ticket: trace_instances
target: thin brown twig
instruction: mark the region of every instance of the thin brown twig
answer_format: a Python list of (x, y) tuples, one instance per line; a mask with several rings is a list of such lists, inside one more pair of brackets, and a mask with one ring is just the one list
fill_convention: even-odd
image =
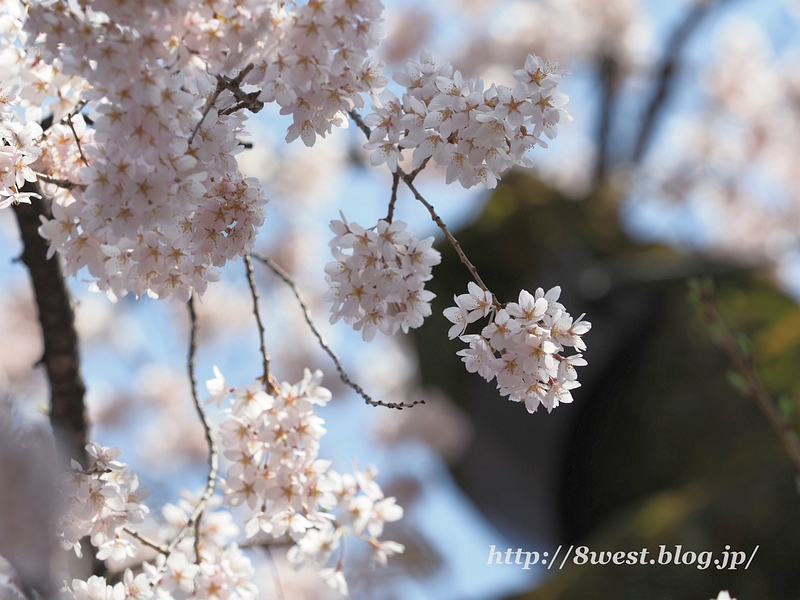
[(434, 208), (419, 192), (413, 184), (413, 180), (409, 175), (404, 173), (402, 169), (398, 168), (401, 177), (416, 199), (424, 205), (429, 212), (433, 221), (435, 222), (457, 253), (462, 263), (466, 266), (476, 283), (485, 291), (492, 293), (493, 304), (500, 309), (500, 303), (492, 292), (488, 288), (478, 273), (476, 268), (466, 255), (457, 239), (452, 234), (449, 230), (446, 225), (436, 212)]
[(340, 556), (336, 568), (337, 571), (341, 571), (343, 569), (345, 556), (345, 545), (346, 535), (341, 536), (341, 545)]
[(340, 358), (336, 352), (328, 345), (322, 334), (316, 326), (311, 316), (310, 311), (297, 285), (287, 272), (268, 257), (263, 255), (254, 253), (252, 256), (266, 265), (288, 285), (292, 290), (303, 312), (305, 320), (317, 339), (321, 347), (330, 357), (335, 365), (341, 381), (350, 387), (364, 399), (367, 404), (374, 406), (379, 406), (396, 409), (410, 408), (418, 404), (424, 404), (424, 400), (416, 400), (411, 403), (400, 402), (402, 403), (386, 402), (372, 399), (356, 382), (352, 381), (344, 369)]
[(144, 545), (149, 547), (163, 554), (167, 554), (167, 547), (143, 535), (127, 526), (123, 526), (123, 531)]
[(88, 186), (85, 184), (72, 182), (70, 180), (54, 178), (50, 176), (36, 172), (37, 180), (41, 182), (54, 185), (66, 189), (73, 189), (77, 188), (84, 189)]
[[(251, 538), (237, 544), (240, 549), (266, 548), (273, 546), (281, 546), (289, 543), (293, 544), (290, 538), (287, 537), (274, 539), (261, 539)], [(286, 539), (290, 540), (289, 542), (285, 541)]]
[(224, 81), (219, 77), (214, 91), (210, 95), (205, 104), (202, 115), (192, 131), (188, 139), (188, 146), (190, 146), (202, 125), (205, 119), (210, 112), (219, 96), (225, 89)]
[(66, 121), (69, 127), (72, 132), (75, 139), (78, 150), (82, 161), (87, 167), (90, 166), (83, 151), (81, 143), (78, 135), (76, 131), (72, 122), (72, 116), (70, 113), (67, 117)]
[(719, 311), (716, 299), (716, 292), (712, 282), (696, 282), (694, 286), (700, 305), (701, 315), (711, 331), (714, 342), (725, 354), (735, 369), (743, 379), (748, 395), (765, 416), (780, 440), (799, 474), (800, 474), (800, 440), (794, 428), (782, 415), (779, 408), (757, 375), (751, 354), (743, 352), (734, 335)]
[(255, 281), (254, 273), (250, 253), (244, 255), (247, 278), (253, 303), (253, 311), (259, 332), (260, 344), (263, 366), (263, 372), (262, 381), (266, 389), (272, 389), (273, 392), (278, 392), (277, 386), (272, 382), (272, 378), (270, 370), (270, 358), (266, 347), (265, 338), (265, 328), (262, 321), (258, 305), (259, 297)]
[(231, 78), (221, 75), (216, 76), (217, 84), (214, 90), (209, 97), (203, 111), (202, 117), (196, 125), (188, 139), (188, 145), (191, 145), (202, 124), (222, 92), (226, 90), (230, 91), (233, 95), (238, 104), (224, 108), (218, 113), (221, 115), (228, 115), (244, 108), (249, 109), (252, 113), (257, 113), (264, 107), (264, 103), (258, 99), (261, 89), (250, 93), (244, 92), (240, 86), (245, 77), (251, 72), (255, 65), (251, 62), (235, 76), (237, 77)]
[(388, 207), (388, 213), (386, 218), (386, 222), (392, 223), (396, 201), (397, 201), (397, 193), (399, 184), (400, 176), (398, 172), (394, 172), (393, 175), (393, 180), (390, 201)]
[[(166, 548), (166, 553), (167, 558), (184, 538), (190, 530), (195, 529), (195, 542), (199, 536), (196, 530), (206, 506), (213, 494), (216, 486), (216, 479), (218, 471), (218, 451), (215, 437), (212, 430), (210, 422), (198, 395), (195, 371), (195, 359), (197, 344), (197, 317), (194, 304), (194, 296), (189, 299), (188, 305), (191, 321), (190, 342), (187, 363), (187, 367), (193, 401), (203, 426), (207, 443), (209, 448), (209, 471), (205, 490), (188, 521), (181, 529)], [(159, 573), (159, 577), (166, 573), (167, 566), (166, 561)], [(199, 553), (196, 553), (196, 561), (199, 565), (200, 559)]]
[(348, 111), (349, 116), (350, 116), (359, 128), (365, 135), (369, 139), (371, 133), (371, 129), (365, 124), (362, 118), (358, 112), (354, 110)]
[[(48, 136), (53, 123), (53, 116), (52, 114), (42, 120), (41, 125), (43, 132), (37, 139), (36, 143), (40, 142)], [(59, 123), (63, 123), (80, 113), (87, 103), (87, 100), (80, 100), (72, 110), (59, 121)]]

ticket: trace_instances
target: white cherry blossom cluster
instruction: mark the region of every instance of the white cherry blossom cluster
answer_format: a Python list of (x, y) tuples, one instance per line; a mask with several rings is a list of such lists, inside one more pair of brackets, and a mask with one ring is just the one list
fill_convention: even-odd
[(85, 266), (96, 279), (97, 288), (118, 299), (129, 292), (187, 300), (192, 289), (202, 292), (207, 282), (216, 278), (214, 268), (252, 248), (256, 228), (264, 222), (263, 197), (256, 181), (243, 178), (234, 157), (241, 147), (236, 138), (243, 125), (242, 116), (224, 114), (223, 108), (236, 102), (229, 91), (219, 99), (220, 108), (202, 112), (204, 93), (212, 80), (200, 62), (185, 54), (187, 49), (165, 34), (179, 25), (182, 14), (149, 10), (134, 18), (122, 11), (122, 19), (108, 19), (98, 2), (81, 14), (58, 4), (32, 9), (26, 28), (45, 34), (41, 53), (63, 63), (62, 71), (82, 77), (91, 88), (81, 95), (91, 106), (92, 137), (73, 141), (87, 167), (75, 162), (72, 171), (60, 174), (80, 185), (66, 197), (55, 196), (54, 219), (39, 231), (67, 257), (71, 273)]
[(440, 253), (432, 247), (434, 237), (419, 240), (406, 230), (406, 223), (398, 220), (391, 223), (381, 219), (375, 228), (365, 229), (354, 222), (348, 223), (342, 214), (342, 220), (332, 220), (330, 227), (336, 236), (328, 243), (336, 260), (327, 264), (325, 270), (329, 289), (323, 298), (332, 303), (332, 324), (342, 318), (356, 329), (361, 331), (364, 341), (371, 341), (377, 331), (391, 336), (400, 329), (407, 333), (409, 329), (420, 327), (425, 317), (431, 314), (430, 302), (436, 295), (424, 289), (424, 283), (432, 278), (432, 267), (442, 262)]
[(26, 181), (33, 182), (37, 179), (30, 166), (42, 152), (36, 145), (35, 140), (43, 132), (37, 122), (22, 124), (11, 107), (19, 102), (17, 95), (17, 86), (7, 89), (0, 77), (0, 209), (22, 202), (30, 202), (31, 193), (19, 191)]
[[(200, 558), (196, 561), (193, 548), (194, 536), (188, 536), (167, 556), (160, 552), (152, 564), (146, 561), (142, 563), (142, 572), (134, 576), (130, 568), (125, 570), (121, 581), (112, 585), (103, 577), (93, 576), (86, 580), (73, 579), (70, 584), (65, 584), (59, 596), (62, 600), (147, 600), (155, 597), (160, 600), (209, 599), (228, 598), (234, 600), (253, 600), (258, 597), (257, 588), (251, 581), (255, 571), (249, 559), (235, 543), (229, 543), (228, 538), (216, 531), (217, 543), (213, 546), (207, 542), (200, 546)], [(201, 535), (220, 525), (215, 518), (221, 514), (231, 516), (228, 512), (212, 512), (205, 516), (211, 523), (201, 525)], [(230, 526), (234, 536), (238, 531), (238, 527)], [(174, 510), (175, 505), (167, 505)]]
[[(214, 495), (209, 503), (197, 528), (198, 540), (191, 534), (187, 535), (168, 556), (160, 552), (152, 565), (145, 564), (145, 572), (153, 586), (158, 586), (158, 598), (213, 598), (223, 596), (235, 599), (247, 600), (257, 597), (257, 589), (252, 581), (255, 571), (250, 560), (233, 540), (239, 533), (239, 528), (233, 522), (233, 517), (229, 510), (212, 510), (222, 505), (222, 496)], [(161, 511), (165, 522), (159, 529), (159, 536), (162, 543), (170, 540), (186, 525), (199, 499), (185, 492), (183, 498), (176, 504), (167, 503)]]
[(446, 182), (450, 183), (457, 180), (466, 188), (479, 184), (494, 189), (501, 173), (515, 165), (530, 167), (532, 162), (525, 152), (537, 145), (546, 147), (542, 134), (551, 139), (556, 137), (559, 123), (568, 123), (572, 119), (563, 107), (569, 98), (558, 90), (559, 80), (568, 73), (534, 55), (528, 55), (523, 68), (514, 72), (514, 77), (518, 82), (514, 88), (493, 84), (486, 90), (482, 79), (466, 81), (449, 63), (436, 64), (430, 53), (424, 52), (419, 61), (408, 61), (404, 73), (394, 73), (394, 80), (407, 89), (400, 100), (387, 91), (385, 104), (376, 103), (375, 111), (363, 120), (372, 130), (369, 141), (364, 147), (372, 151), (371, 163), (375, 165), (386, 162), (394, 172), (403, 149), (413, 148), (412, 167), (417, 168), (430, 156), (437, 166), (446, 167)]
[(369, 53), (385, 35), (381, 17), (383, 6), (379, 0), (311, 0), (301, 5), (284, 6), (285, 2), (267, 2), (272, 5), (271, 39), (264, 52), (255, 63), (256, 67), (245, 79), (246, 83), (256, 85), (262, 90), (258, 97), (263, 102), (277, 101), (282, 113), (294, 116), (285, 139), (290, 142), (300, 137), (307, 146), (312, 146), (318, 135), (323, 137), (331, 131), (332, 125), (347, 126), (347, 111), (364, 106), (362, 92), (377, 97), (389, 81), (383, 74), (384, 64), (370, 57)]
[[(302, 381), (296, 384), (282, 383), (276, 392), (267, 394), (260, 379), (242, 388), (229, 388), (222, 374), (215, 368), (215, 378), (207, 382), (211, 402), (221, 405), (229, 395), (231, 402), (227, 417), (220, 426), (220, 437), (224, 455), (231, 463), (222, 482), (227, 505), (246, 507), (249, 512), (245, 528), (247, 538), (266, 535), (274, 539), (286, 537), (296, 543), (287, 555), (296, 566), (309, 564), (322, 568), (340, 547), (342, 536), (352, 535), (367, 541), (372, 548), (375, 561), (384, 565), (389, 556), (403, 552), (403, 546), (392, 541), (379, 541), (385, 523), (401, 519), (403, 511), (393, 497), (386, 498), (375, 480), (377, 473), (372, 467), (342, 475), (330, 468), (330, 461), (318, 458), (321, 437), (326, 433), (323, 420), (317, 415), (315, 407), (326, 405), (332, 394), (319, 385), (323, 373), (306, 370)], [(347, 589), (340, 559), (335, 567), (321, 569), (320, 574), (330, 586), (346, 595)]]
[[(47, 187), (54, 198), (53, 218), (39, 232), (66, 257), (71, 274), (85, 266), (96, 279), (94, 286), (116, 299), (130, 292), (186, 300), (193, 289), (201, 293), (216, 276), (215, 268), (251, 249), (255, 232), (262, 223), (264, 199), (255, 180), (242, 177), (234, 156), (241, 148), (236, 136), (242, 129), (241, 96), (216, 89), (219, 77), (234, 77), (241, 72), (250, 103), (277, 101), (282, 113), (294, 115), (286, 140), (300, 136), (308, 146), (336, 125), (346, 125), (346, 111), (363, 106), (362, 92), (377, 96), (386, 85), (382, 64), (367, 56), (383, 35), (379, 0), (314, 0), (299, 6), (278, 1), (238, 3), (179, 2), (97, 1), (88, 6), (61, 1), (33, 4), (26, 19), (21, 3), (9, 0), (16, 9), (8, 20), (21, 43), (7, 43), (4, 49), (13, 59), (9, 74), (22, 83), (27, 109), (34, 109), (47, 97), (58, 97), (52, 108), (54, 123), (72, 114), (80, 101), (88, 103), (93, 124), (91, 135), (67, 142), (74, 158), (76, 147), (88, 167), (41, 164), (51, 178), (78, 184), (65, 193)], [(204, 102), (214, 100), (214, 105), (206, 115)], [(29, 118), (41, 118), (41, 111), (30, 110)]]
[[(154, 597), (166, 600), (176, 600), (189, 597), (214, 598), (222, 594), (227, 598), (249, 600), (256, 597), (256, 588), (251, 581), (254, 571), (249, 559), (233, 541), (239, 532), (228, 510), (212, 510), (222, 503), (221, 496), (212, 496), (198, 526), (186, 535), (169, 553), (159, 552), (152, 564), (143, 562), (143, 572), (134, 576), (130, 569), (125, 571), (122, 581), (112, 586), (102, 577), (92, 577), (85, 581), (76, 579), (62, 589), (61, 598), (68, 600), (84, 600), (88, 598), (129, 599), (143, 600)], [(134, 525), (142, 524), (150, 510), (141, 502), (148, 493), (138, 488), (138, 480), (128, 466), (116, 460), (120, 453), (119, 448), (108, 448), (91, 443), (85, 448), (92, 461), (86, 471), (73, 461), (72, 469), (60, 476), (59, 485), (65, 509), (59, 519), (61, 546), (67, 550), (74, 550), (79, 557), (82, 553), (80, 539), (86, 535), (97, 549), (96, 558), (119, 564), (138, 555), (140, 544), (132, 534)], [(152, 541), (164, 548), (188, 523), (198, 499), (185, 494), (177, 504), (166, 504), (162, 511), (165, 523), (158, 527)]]
[[(558, 300), (561, 290), (555, 287), (546, 292), (540, 287), (532, 294), (524, 290), (520, 291), (518, 302), (509, 302), (503, 308), (496, 305), (492, 294), (473, 283), (469, 283), (469, 293), (455, 297), (456, 306), (445, 310), (444, 314), (453, 324), (449, 332), (450, 339), (458, 338), (469, 344), (469, 348), (457, 352), (470, 373), (476, 372), (488, 381), (496, 380), (500, 394), (515, 402), (523, 402), (530, 413), (535, 412), (541, 404), (550, 412), (561, 403), (572, 403), (571, 390), (580, 386), (575, 367), (588, 364), (579, 352), (565, 357), (562, 352), (568, 347), (581, 351), (586, 348), (581, 336), (590, 330), (592, 324), (583, 320), (583, 315), (574, 320)], [(468, 325), (491, 314), (491, 322), (482, 329), (480, 334), (464, 334)]]
[(138, 478), (128, 466), (116, 460), (121, 449), (104, 447), (92, 442), (85, 447), (91, 462), (85, 471), (76, 461), (72, 461), (71, 468), (59, 477), (58, 484), (65, 510), (59, 520), (59, 536), (62, 547), (66, 550), (73, 549), (78, 556), (82, 555), (80, 539), (88, 535), (92, 545), (98, 548), (97, 558), (103, 560), (111, 558), (119, 563), (137, 554), (137, 547), (128, 537), (124, 537), (122, 531), (125, 526), (142, 522), (150, 510), (141, 502), (150, 494), (147, 490), (139, 488)]

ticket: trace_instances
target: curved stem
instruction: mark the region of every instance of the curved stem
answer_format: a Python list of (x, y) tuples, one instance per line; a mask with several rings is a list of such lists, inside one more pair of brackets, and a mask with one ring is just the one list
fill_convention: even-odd
[(266, 265), (288, 285), (292, 290), (303, 312), (305, 320), (317, 339), (321, 347), (332, 359), (342, 382), (349, 386), (364, 399), (367, 404), (397, 409), (410, 408), (418, 404), (424, 404), (424, 400), (416, 400), (411, 403), (389, 403), (371, 398), (360, 385), (352, 381), (344, 369), (339, 356), (328, 344), (314, 322), (307, 305), (295, 282), (279, 265), (266, 256), (258, 254), (252, 254), (252, 256)]
[(262, 380), (264, 385), (267, 390), (271, 390), (275, 393), (279, 392), (278, 386), (270, 380), (272, 379), (270, 368), (270, 358), (266, 347), (265, 338), (265, 329), (261, 317), (258, 305), (259, 297), (255, 281), (253, 268), (250, 254), (248, 253), (244, 257), (247, 278), (253, 302), (253, 311), (259, 332), (261, 355), (262, 353), (263, 373)]
[[(165, 555), (169, 556), (190, 530), (196, 529), (207, 504), (214, 492), (216, 485), (216, 479), (218, 471), (218, 451), (215, 437), (213, 433), (209, 419), (198, 396), (195, 369), (195, 357), (197, 345), (197, 318), (194, 303), (194, 296), (187, 302), (189, 310), (191, 322), (190, 342), (187, 363), (187, 367), (193, 401), (203, 426), (207, 443), (209, 448), (209, 469), (205, 490), (188, 521), (166, 548)], [(160, 577), (166, 572), (167, 566), (166, 561), (160, 572)], [(196, 561), (199, 565), (200, 559), (199, 553), (196, 553)], [(195, 541), (199, 536), (195, 530)]]

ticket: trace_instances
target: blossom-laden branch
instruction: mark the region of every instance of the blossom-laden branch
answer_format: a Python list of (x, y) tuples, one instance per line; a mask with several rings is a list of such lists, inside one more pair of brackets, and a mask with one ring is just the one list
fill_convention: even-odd
[(236, 104), (222, 110), (220, 114), (226, 115), (235, 113), (240, 110), (246, 109), (253, 113), (257, 113), (264, 107), (265, 103), (259, 99), (262, 93), (261, 89), (248, 93), (244, 92), (240, 87), (244, 79), (254, 69), (254, 64), (249, 63), (235, 78), (231, 79), (221, 75), (217, 76), (218, 81), (223, 87), (232, 93), (237, 102)]
[(255, 281), (254, 272), (251, 259), (251, 255), (247, 253), (244, 258), (248, 283), (250, 290), (253, 303), (253, 311), (256, 321), (259, 333), (261, 351), (263, 367), (263, 374), (262, 378), (265, 388), (276, 393), (280, 390), (270, 371), (270, 357), (266, 347), (265, 336), (265, 329), (262, 320), (258, 304), (259, 297)]
[(794, 428), (782, 415), (779, 407), (764, 386), (756, 372), (752, 353), (746, 339), (740, 334), (736, 334), (725, 321), (718, 308), (716, 291), (713, 280), (692, 279), (690, 283), (691, 294), (699, 303), (700, 315), (708, 327), (713, 341), (725, 354), (738, 375), (730, 379), (741, 392), (752, 400), (764, 415), (780, 440), (799, 475), (800, 475), (800, 440)]
[(187, 140), (187, 146), (191, 147), (191, 145), (200, 128), (214, 105), (219, 96), (225, 88), (222, 80), (218, 79), (216, 87), (207, 99), (201, 117), (191, 132)]
[(424, 400), (416, 400), (410, 403), (401, 402), (397, 403), (375, 400), (364, 391), (362, 387), (351, 379), (344, 369), (340, 358), (327, 342), (315, 324), (308, 307), (297, 285), (288, 273), (270, 258), (264, 255), (254, 253), (252, 256), (267, 266), (290, 287), (302, 310), (306, 322), (314, 335), (317, 339), (320, 346), (329, 356), (333, 361), (342, 382), (350, 387), (363, 398), (366, 403), (372, 406), (381, 406), (396, 409), (410, 408), (418, 404), (424, 404)]
[[(418, 201), (423, 204), (430, 214), (432, 219), (444, 234), (446, 239), (454, 248), (462, 263), (466, 266), (474, 280), (483, 290), (489, 292), (488, 288), (478, 273), (477, 269), (466, 255), (458, 241), (449, 230), (447, 226), (436, 212), (432, 204), (426, 200), (414, 185), (414, 181), (417, 176), (428, 164), (430, 157), (426, 157), (418, 167), (408, 174), (398, 166), (394, 173), (392, 199), (390, 206), (389, 215), (386, 220), (390, 222), (393, 214), (394, 204), (396, 200), (396, 183), (398, 176), (403, 181)], [(358, 111), (350, 111), (349, 114), (358, 127), (369, 140), (372, 131), (365, 123)], [(494, 301), (499, 309), (500, 305), (493, 295)]]

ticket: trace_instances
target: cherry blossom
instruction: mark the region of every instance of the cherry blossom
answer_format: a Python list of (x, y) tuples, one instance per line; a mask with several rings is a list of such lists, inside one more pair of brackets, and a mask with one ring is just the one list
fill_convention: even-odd
[(433, 238), (418, 240), (406, 231), (406, 223), (402, 221), (387, 222), (381, 219), (375, 228), (365, 229), (354, 222), (348, 223), (342, 214), (342, 220), (332, 220), (330, 228), (337, 235), (329, 242), (336, 260), (325, 266), (326, 278), (330, 288), (323, 298), (332, 303), (331, 323), (343, 319), (361, 332), (364, 341), (371, 341), (378, 330), (389, 336), (401, 329), (405, 332), (421, 326), (424, 319), (431, 314), (430, 301), (436, 296), (424, 288), (424, 282), (430, 280), (432, 267), (441, 261), (441, 254), (432, 248)]
[(401, 101), (387, 92), (384, 104), (376, 102), (374, 111), (364, 119), (365, 124), (373, 127), (369, 141), (364, 147), (372, 151), (371, 164), (376, 165), (386, 162), (392, 171), (397, 171), (397, 161), (403, 159), (399, 149), (413, 148), (412, 168), (418, 168), (427, 157), (432, 157), (435, 164), (446, 168), (446, 183), (458, 181), (466, 188), (481, 184), (488, 189), (495, 188), (501, 174), (514, 165), (529, 167), (532, 163), (525, 151), (537, 145), (546, 147), (542, 134), (551, 139), (556, 137), (558, 123), (569, 123), (572, 119), (563, 107), (569, 99), (556, 89), (560, 79), (569, 73), (533, 55), (528, 55), (524, 69), (514, 72), (518, 82), (514, 89), (494, 84), (485, 89), (483, 80), (467, 81), (448, 63), (437, 64), (430, 53), (424, 52), (418, 61), (407, 61), (404, 73), (394, 73), (394, 81), (406, 88)]
[[(322, 568), (340, 547), (342, 536), (349, 535), (362, 538), (373, 548), (376, 562), (386, 564), (386, 557), (403, 552), (403, 546), (394, 542), (377, 542), (385, 523), (402, 519), (403, 510), (392, 497), (386, 498), (376, 481), (377, 471), (373, 466), (361, 470), (356, 466), (353, 474), (340, 474), (330, 468), (330, 461), (319, 459), (320, 440), (326, 432), (323, 420), (316, 414), (316, 406), (326, 406), (332, 394), (320, 385), (322, 374), (319, 370), (312, 374), (307, 368), (303, 379), (296, 384), (282, 383), (278, 391), (270, 394), (261, 390), (259, 381), (244, 388), (232, 388), (227, 392), (233, 401), (227, 409), (227, 417), (220, 426), (223, 454), (230, 462), (222, 485), (226, 504), (243, 507), (247, 512), (245, 533), (248, 538), (278, 538), (287, 535), (294, 543), (287, 556), (296, 565), (315, 565)], [(321, 569), (320, 576), (331, 586), (346, 595), (347, 587), (340, 565), (334, 569)], [(221, 374), (217, 371), (217, 377), (209, 381), (209, 391), (213, 396), (219, 388)], [(403, 230), (397, 226), (393, 232), (400, 234)], [(243, 402), (242, 398), (252, 398), (252, 402)]]
[[(478, 374), (488, 381), (496, 380), (500, 396), (508, 396), (511, 401), (524, 403), (528, 412), (534, 413), (541, 404), (550, 412), (561, 403), (571, 403), (573, 399), (570, 392), (580, 386), (575, 367), (588, 364), (580, 352), (566, 356), (561, 353), (568, 347), (581, 351), (587, 349), (582, 336), (591, 329), (591, 323), (583, 320), (583, 314), (575, 321), (558, 301), (561, 290), (555, 287), (546, 292), (540, 288), (531, 294), (525, 290), (520, 291), (518, 302), (509, 302), (502, 308), (492, 305), (491, 293), (470, 282), (469, 293), (455, 297), (456, 306), (446, 309), (444, 314), (454, 324), (449, 333), (451, 339), (458, 337), (470, 347), (457, 352), (469, 372)], [(491, 313), (491, 322), (483, 328), (479, 334), (464, 334), (467, 325)]]

